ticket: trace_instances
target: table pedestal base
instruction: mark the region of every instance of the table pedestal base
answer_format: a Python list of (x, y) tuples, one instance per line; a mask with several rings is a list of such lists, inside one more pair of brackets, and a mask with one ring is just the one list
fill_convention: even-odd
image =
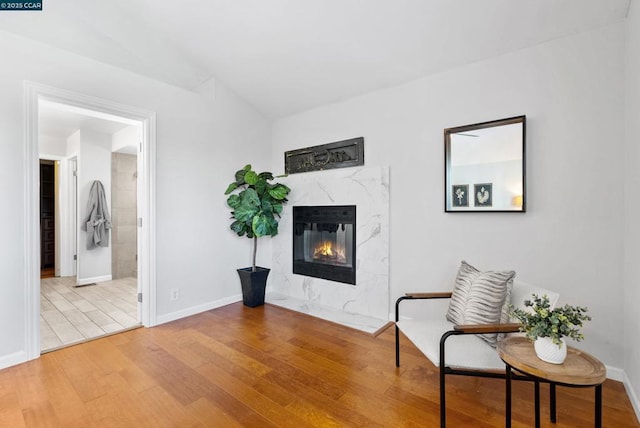
[[(505, 427), (511, 428), (511, 424), (512, 388), (511, 384), (512, 380), (512, 366), (506, 363), (506, 392)], [(595, 428), (602, 428), (602, 383), (595, 386)], [(541, 424), (540, 417), (540, 379), (533, 377), (534, 381), (535, 428), (540, 428)], [(552, 423), (556, 423), (556, 383), (550, 381), (550, 419)], [(573, 385), (562, 385), (572, 387), (582, 387)]]

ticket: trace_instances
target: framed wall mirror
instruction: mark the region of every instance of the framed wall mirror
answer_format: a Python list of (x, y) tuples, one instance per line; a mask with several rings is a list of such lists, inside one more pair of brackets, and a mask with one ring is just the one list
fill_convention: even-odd
[(444, 129), (445, 153), (445, 212), (526, 212), (525, 161), (526, 118), (524, 115), (510, 118)]

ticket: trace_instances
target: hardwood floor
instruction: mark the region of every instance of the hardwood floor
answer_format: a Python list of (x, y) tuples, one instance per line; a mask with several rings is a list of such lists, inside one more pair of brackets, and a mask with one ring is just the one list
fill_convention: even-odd
[(42, 268), (41, 271), (41, 279), (47, 278), (51, 278), (55, 277), (55, 270), (52, 266), (51, 268)]
[[(389, 329), (376, 338), (341, 326), (269, 305), (251, 309), (238, 303), (150, 329), (138, 329), (45, 354), (40, 359), (0, 371), (0, 427), (391, 427), (438, 427), (438, 372), (408, 341), (404, 341), (401, 369), (394, 367), (393, 329)], [(448, 382), (448, 422), (451, 427), (481, 427), (504, 426), (504, 381), (451, 376)], [(593, 389), (558, 388), (558, 424), (552, 425), (548, 419), (548, 388), (542, 387), (543, 426), (570, 427), (593, 426)], [(605, 427), (639, 427), (622, 384), (607, 380), (603, 394), (603, 422)], [(513, 427), (533, 427), (533, 387), (530, 383), (514, 382)]]

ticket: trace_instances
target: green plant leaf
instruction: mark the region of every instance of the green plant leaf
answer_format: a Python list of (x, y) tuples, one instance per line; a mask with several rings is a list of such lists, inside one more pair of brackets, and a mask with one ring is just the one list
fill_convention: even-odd
[(254, 207), (260, 207), (260, 199), (257, 193), (254, 189), (250, 188), (249, 188), (242, 192), (241, 192), (240, 196), (242, 200), (242, 204), (244, 205), (248, 205)]
[(269, 200), (265, 199), (263, 199), (262, 202), (262, 211), (266, 213), (273, 213), (274, 211), (274, 209), (271, 202)]
[(228, 197), (227, 202), (228, 206), (234, 209), (238, 207), (240, 205), (241, 201), (241, 199), (239, 195), (238, 195), (235, 194)]
[(234, 182), (229, 185), (225, 192), (225, 195), (227, 195), (239, 187), (239, 184), (236, 182)]
[(253, 218), (253, 222), (252, 227), (255, 235), (259, 237), (264, 236), (273, 236), (277, 234), (278, 230), (278, 223), (273, 216), (269, 213), (261, 213), (261, 214)]
[(245, 173), (244, 178), (245, 182), (250, 185), (255, 185), (258, 181), (259, 179), (258, 174), (251, 170), (250, 170)]
[(267, 181), (259, 177), (254, 186), (256, 191), (259, 195), (264, 195), (268, 185)]
[(260, 178), (266, 180), (272, 180), (274, 177), (272, 173), (270, 172), (263, 172), (259, 174), (259, 176)]
[[(251, 223), (253, 219), (253, 217), (259, 213), (261, 207), (259, 198), (254, 189), (249, 188), (239, 194), (239, 203), (234, 207), (234, 217), (239, 221)], [(234, 200), (233, 203), (237, 203)]]
[(248, 229), (246, 223), (239, 221), (235, 221), (230, 225), (230, 229), (234, 231), (238, 236), (242, 236), (246, 234)]
[(268, 192), (270, 196), (277, 200), (284, 200), (290, 191), (290, 188), (285, 185), (281, 184), (276, 184), (276, 185), (269, 189)]
[(244, 170), (240, 170), (235, 173), (236, 184), (239, 185), (245, 184), (244, 175), (245, 177), (245, 172)]
[(252, 221), (253, 217), (257, 214), (258, 210), (250, 206), (244, 205), (239, 205), (234, 211), (234, 217), (239, 221), (243, 222)]

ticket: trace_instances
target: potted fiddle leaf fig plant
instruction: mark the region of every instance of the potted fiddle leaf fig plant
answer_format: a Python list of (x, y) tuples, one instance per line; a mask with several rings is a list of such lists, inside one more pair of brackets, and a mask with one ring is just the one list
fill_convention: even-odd
[(585, 307), (567, 305), (551, 309), (549, 297), (532, 294), (533, 299), (524, 301), (524, 306), (531, 309), (512, 308), (511, 315), (522, 323), (520, 329), (533, 342), (536, 355), (542, 360), (550, 363), (559, 364), (563, 363), (567, 354), (566, 344), (563, 338), (568, 337), (580, 342), (584, 337), (580, 330), (584, 321), (588, 321), (592, 318), (585, 313), (589, 310)]
[(230, 195), (227, 200), (228, 206), (232, 208), (231, 214), (233, 221), (229, 228), (239, 236), (245, 236), (253, 241), (252, 267), (237, 269), (241, 282), (243, 294), (243, 302), (246, 306), (255, 307), (264, 304), (266, 283), (270, 269), (256, 266), (257, 243), (259, 237), (277, 235), (280, 216), (286, 203), (290, 188), (280, 183), (270, 183), (274, 178), (273, 174), (269, 172), (258, 173), (252, 170), (251, 165), (247, 165), (235, 173), (235, 181), (230, 184), (225, 191), (225, 195)]

